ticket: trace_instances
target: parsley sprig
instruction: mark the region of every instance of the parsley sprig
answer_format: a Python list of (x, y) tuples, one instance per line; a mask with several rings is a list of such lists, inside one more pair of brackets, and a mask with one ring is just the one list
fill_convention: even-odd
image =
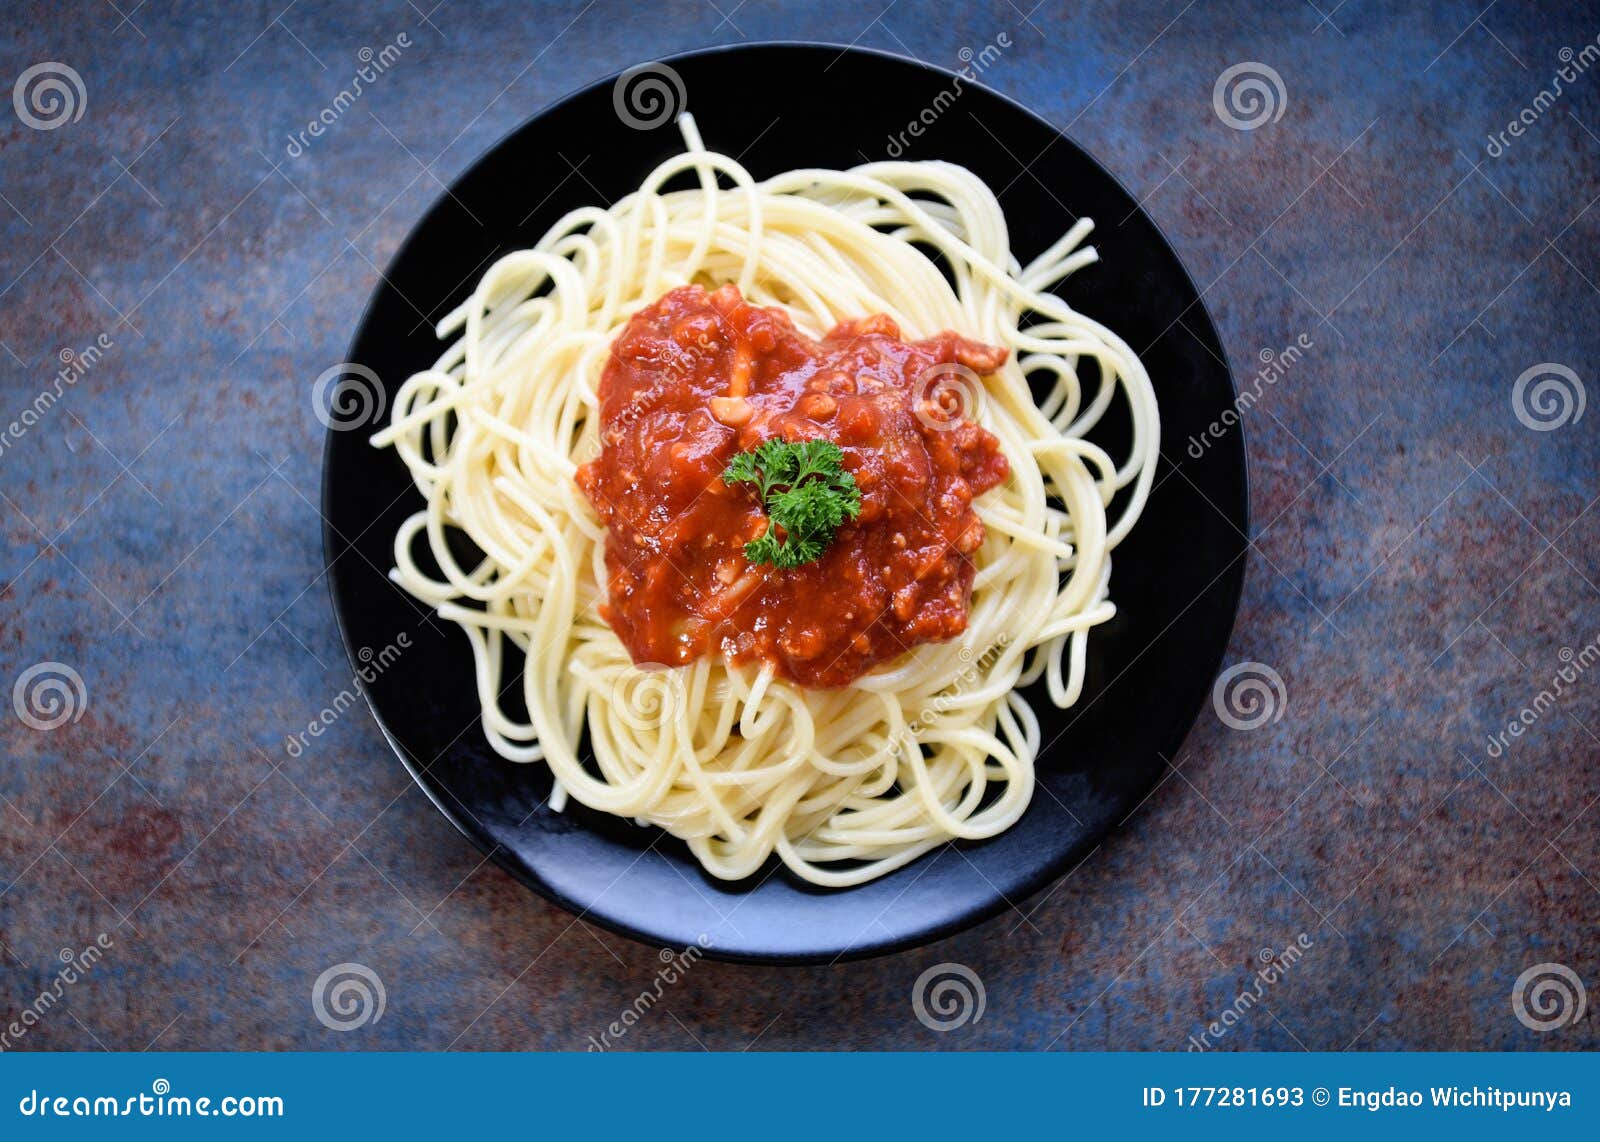
[[(765, 533), (744, 546), (744, 555), (752, 562), (786, 569), (813, 562), (821, 557), (846, 519), (856, 519), (861, 509), (861, 496), (852, 474), (842, 468), (843, 451), (829, 440), (792, 442), (773, 437), (755, 449), (734, 456), (722, 475), (728, 485), (745, 482), (757, 484), (770, 522)], [(777, 538), (780, 528), (785, 538)]]

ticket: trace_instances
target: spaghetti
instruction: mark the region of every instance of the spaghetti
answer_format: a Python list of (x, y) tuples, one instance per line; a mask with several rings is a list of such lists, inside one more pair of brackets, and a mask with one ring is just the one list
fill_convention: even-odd
[[(1158, 450), (1158, 410), (1148, 374), (1126, 343), (1047, 291), (1096, 259), (1086, 218), (1025, 267), (1011, 255), (1003, 213), (992, 191), (966, 169), (940, 162), (877, 162), (846, 171), (794, 170), (757, 183), (734, 159), (705, 150), (691, 117), (681, 118), (687, 151), (664, 162), (616, 206), (571, 211), (532, 248), (501, 257), (437, 332), (450, 343), (433, 367), (408, 378), (375, 445), (395, 448), (427, 502), (396, 534), (394, 580), (463, 630), (473, 650), (484, 734), (503, 758), (549, 765), (558, 809), (567, 799), (669, 831), (717, 878), (743, 879), (775, 854), (800, 879), (838, 887), (869, 881), (950, 840), (991, 837), (1015, 823), (1030, 802), (1042, 731), (1020, 688), (1043, 678), (1051, 702), (1070, 707), (1082, 692), (1089, 631), (1112, 616), (1110, 553), (1135, 524), (1151, 487)], [(1001, 460), (969, 507), (981, 524), (949, 570), (952, 583), (971, 583), (959, 619), (890, 657), (874, 653), (848, 683), (771, 658), (701, 645), (670, 663), (637, 662), (603, 614), (625, 600), (608, 598), (607, 548), (619, 541), (578, 483), (580, 468), (606, 454), (601, 382), (623, 333), (668, 294), (694, 284), (781, 315), (806, 339), (874, 314), (887, 320), (846, 331), (885, 330), (1005, 350), (990, 358), (953, 355), (917, 376), (906, 407), (960, 408), (958, 421), (990, 438)], [(1120, 402), (1132, 442), (1120, 462), (1086, 437)], [(523, 719), (501, 702), (519, 651)], [(450, 540), (460, 531), (482, 556), (458, 561)], [(838, 533), (840, 547), (875, 523), (863, 517)], [(707, 495), (736, 495), (711, 471), (702, 482)]]

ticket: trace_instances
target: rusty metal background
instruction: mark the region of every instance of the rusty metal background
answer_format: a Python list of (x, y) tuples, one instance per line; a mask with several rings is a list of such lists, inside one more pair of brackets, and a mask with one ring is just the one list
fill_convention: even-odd
[[(1581, 987), (1600, 981), (1600, 510), (1600, 413), (1591, 410), (1600, 351), (1600, 12), (1594, 5), (1314, 3), (917, 4), (605, 3), (151, 4), (16, 5), (0, 44), (12, 105), (0, 107), (0, 669), (11, 704), (0, 710), (0, 1046), (6, 1049), (277, 1048), (561, 1049), (1002, 1048), (1590, 1048), (1600, 1045), (1593, 1015), (1572, 1021)], [(412, 787), (351, 690), (321, 575), (313, 382), (338, 361), (379, 270), (427, 204), (483, 148), (556, 96), (643, 59), (715, 43), (772, 37), (858, 42), (954, 67), (991, 51), (981, 79), (1066, 129), (1139, 195), (1197, 277), (1245, 386), (1256, 534), (1231, 664), (1245, 664), (1145, 805), (1064, 881), (995, 922), (917, 952), (830, 968), (766, 969), (694, 961), (662, 985), (662, 955), (556, 911), (483, 860)], [(916, 1015), (912, 994), (930, 968), (963, 965), (984, 996), (942, 1030)], [(368, 57), (406, 38), (356, 100), (333, 103)], [(1554, 980), (1566, 1006), (1541, 1009), (1538, 979)]]

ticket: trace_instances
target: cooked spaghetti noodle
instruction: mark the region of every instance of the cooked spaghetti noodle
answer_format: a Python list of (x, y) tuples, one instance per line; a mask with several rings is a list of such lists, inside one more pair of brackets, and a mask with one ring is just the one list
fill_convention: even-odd
[[(940, 162), (877, 162), (846, 171), (794, 170), (758, 183), (733, 159), (708, 151), (685, 115), (686, 152), (663, 163), (616, 206), (571, 211), (532, 248), (501, 257), (437, 331), (450, 344), (434, 366), (407, 379), (375, 444), (395, 447), (427, 502), (396, 535), (394, 580), (463, 630), (473, 650), (484, 734), (503, 758), (549, 765), (558, 809), (567, 798), (680, 836), (710, 873), (730, 880), (752, 875), (774, 852), (797, 877), (829, 887), (864, 883), (949, 840), (991, 837), (1017, 821), (1032, 796), (1041, 725), (1018, 689), (1043, 677), (1051, 702), (1066, 708), (1080, 697), (1089, 632), (1112, 616), (1110, 553), (1135, 524), (1153, 481), (1159, 434), (1156, 399), (1146, 370), (1123, 340), (1047, 291), (1096, 259), (1086, 218), (1025, 267), (1011, 255), (1004, 216), (992, 191), (966, 169)], [(1010, 475), (970, 504), (983, 526), (971, 560), (964, 629), (944, 641), (923, 641), (841, 685), (803, 686), (770, 661), (710, 652), (671, 666), (637, 663), (607, 620), (607, 527), (577, 484), (579, 467), (602, 453), (601, 378), (628, 321), (678, 286), (730, 284), (753, 306), (775, 307), (812, 338), (847, 320), (880, 313), (914, 338), (950, 331), (1008, 351), (992, 373), (947, 368), (929, 381), (995, 440)], [(1120, 401), (1132, 443), (1120, 461), (1086, 438)], [(520, 683), (526, 721), (503, 708), (510, 647), (521, 652)], [(458, 529), (482, 552), (476, 562), (458, 563), (449, 540)]]

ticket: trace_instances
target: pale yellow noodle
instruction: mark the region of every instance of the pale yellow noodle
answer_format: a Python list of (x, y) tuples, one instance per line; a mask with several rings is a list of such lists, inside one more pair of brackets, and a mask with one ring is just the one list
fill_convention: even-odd
[[(1011, 255), (1004, 216), (991, 190), (965, 169), (940, 162), (880, 162), (845, 171), (798, 170), (758, 183), (732, 159), (704, 150), (691, 118), (682, 119), (687, 151), (667, 161), (619, 204), (570, 212), (531, 249), (507, 255), (488, 269), (471, 298), (438, 327), (448, 346), (437, 363), (402, 385), (389, 424), (372, 442), (396, 449), (428, 503), (396, 535), (394, 580), (468, 635), (486, 737), (504, 758), (550, 766), (558, 809), (567, 798), (680, 836), (713, 875), (734, 880), (754, 873), (774, 852), (797, 876), (820, 885), (845, 886), (875, 878), (952, 839), (995, 836), (1027, 809), (1042, 741), (1037, 717), (1015, 690), (1043, 677), (1053, 703), (1070, 706), (1082, 691), (1089, 632), (1112, 616), (1110, 554), (1136, 521), (1153, 482), (1160, 432), (1149, 375), (1124, 341), (1044, 290), (1096, 260), (1085, 219), (1025, 268)], [(1013, 475), (974, 504), (988, 535), (978, 551), (968, 630), (950, 643), (923, 645), (839, 690), (809, 691), (775, 677), (770, 667), (706, 659), (675, 669), (636, 665), (597, 611), (605, 596), (604, 528), (572, 480), (578, 464), (598, 454), (598, 385), (610, 343), (630, 317), (670, 288), (733, 281), (753, 304), (782, 306), (813, 337), (845, 318), (886, 312), (914, 339), (947, 329), (1012, 351), (1006, 366), (965, 393), (967, 413), (997, 436)], [(1119, 400), (1132, 426), (1132, 446), (1120, 462), (1084, 438)], [(526, 722), (501, 709), (508, 644), (525, 653), (521, 682)], [(459, 566), (446, 545), (450, 530), (462, 529), (486, 556), (477, 566)], [(414, 554), (425, 543), (443, 577), (425, 574)], [(578, 754), (586, 728), (592, 763)], [(940, 253), (950, 278), (927, 254)]]

